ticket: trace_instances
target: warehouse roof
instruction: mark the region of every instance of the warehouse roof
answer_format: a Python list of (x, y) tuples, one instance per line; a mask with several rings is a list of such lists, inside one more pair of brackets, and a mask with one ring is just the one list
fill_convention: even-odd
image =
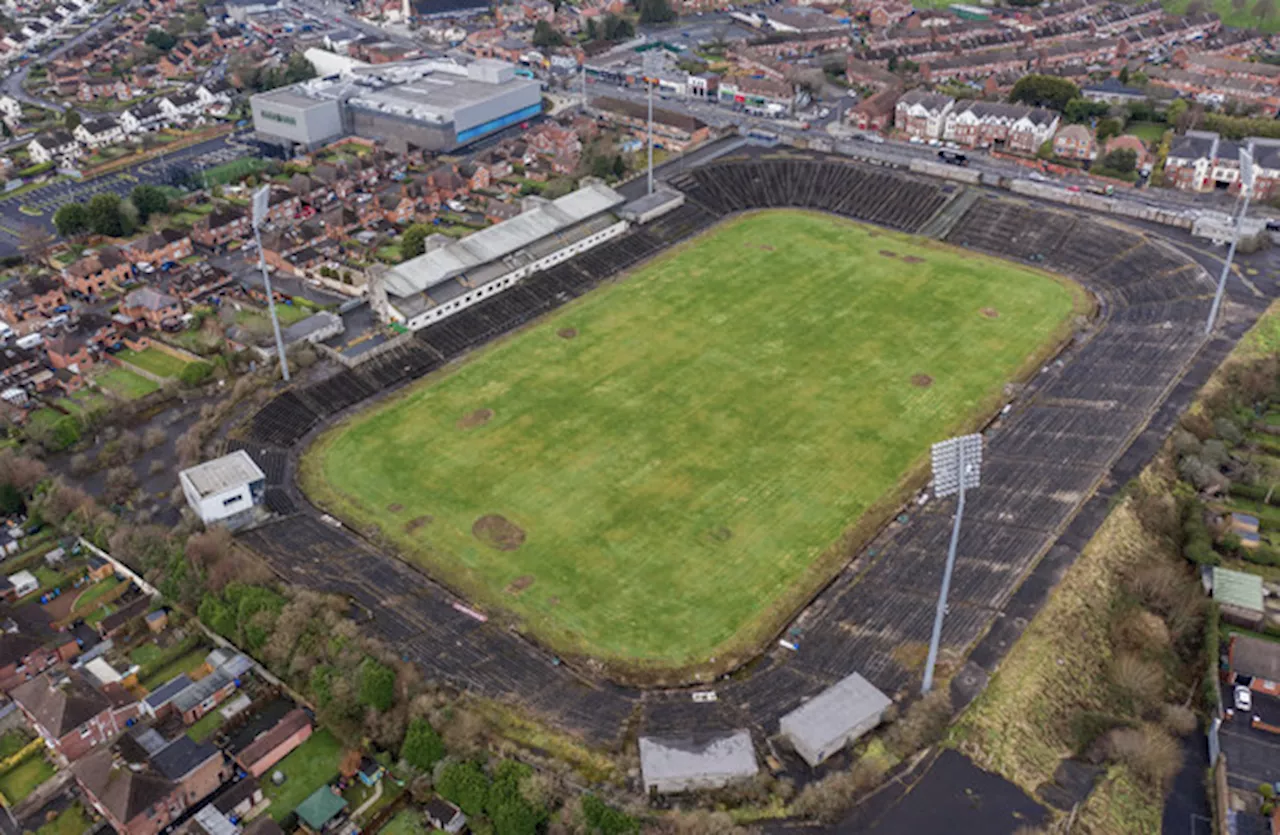
[(672, 738), (640, 737), (639, 746), (643, 782), (646, 787), (656, 785), (662, 790), (664, 785), (676, 787), (686, 784), (721, 782), (743, 777), (750, 777), (757, 773), (758, 768), (750, 734), (745, 730), (736, 730), (729, 735), (704, 738)]
[(858, 673), (853, 673), (830, 687), (809, 701), (782, 717), (780, 722), (781, 730), (796, 744), (814, 750), (826, 748), (829, 744), (844, 737), (868, 719), (881, 713), (893, 702)]
[(252, 482), (265, 480), (265, 475), (245, 450), (238, 450), (227, 455), (203, 463), (180, 472), (180, 478), (183, 482), (189, 484), (199, 497), (205, 497)]
[(501, 258), (565, 230), (574, 225), (614, 208), (624, 202), (624, 198), (614, 190), (598, 182), (588, 184), (569, 194), (550, 202), (534, 202), (532, 207), (511, 219), (474, 233), (460, 240), (397, 265), (387, 273), (387, 289), (393, 295), (405, 297), (422, 292), (442, 282)]

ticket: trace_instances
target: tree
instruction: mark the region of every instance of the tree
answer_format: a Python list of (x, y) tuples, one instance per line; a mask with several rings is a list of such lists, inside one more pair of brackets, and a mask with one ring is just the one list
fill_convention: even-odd
[(1068, 102), (1080, 96), (1079, 88), (1068, 80), (1059, 77), (1036, 74), (1029, 74), (1017, 80), (1010, 95), (1010, 101), (1034, 106), (1050, 108), (1060, 111), (1064, 110)]
[(105, 485), (104, 498), (111, 504), (121, 505), (126, 504), (138, 486), (138, 480), (132, 469), (126, 466), (118, 466), (111, 469), (107, 472)]
[(213, 373), (213, 367), (209, 362), (189, 362), (179, 373), (179, 380), (182, 385), (189, 387), (199, 386), (210, 378)]
[(584, 797), (581, 805), (583, 816), (591, 832), (598, 832), (602, 835), (629, 835), (640, 832), (638, 821), (622, 812), (606, 804), (593, 794), (589, 794)]
[(153, 185), (143, 184), (135, 187), (130, 194), (130, 199), (137, 210), (140, 221), (145, 222), (154, 214), (161, 213), (168, 210), (169, 200), (164, 191)]
[(445, 747), (442, 739), (426, 719), (419, 718), (412, 721), (407, 728), (400, 755), (405, 762), (423, 772), (430, 772), (437, 762), (445, 756)]
[(1133, 149), (1115, 149), (1105, 155), (1101, 161), (1102, 167), (1110, 171), (1128, 174), (1134, 171), (1136, 167), (1137, 155)]
[(53, 234), (48, 231), (46, 227), (29, 221), (25, 221), (20, 224), (19, 249), (23, 256), (33, 262), (43, 261), (54, 241)]
[(1089, 123), (1095, 118), (1105, 116), (1108, 111), (1108, 106), (1102, 102), (1094, 102), (1084, 98), (1073, 98), (1067, 104), (1064, 110), (1064, 115), (1069, 122), (1076, 123)]
[(396, 676), (394, 670), (372, 658), (366, 658), (360, 668), (359, 696), (357, 701), (361, 704), (382, 712), (390, 709), (395, 699), (395, 684)]
[(536, 23), (531, 43), (536, 47), (544, 49), (561, 46), (566, 43), (565, 37), (546, 20), (540, 20)]
[(1097, 141), (1104, 142), (1110, 138), (1118, 135), (1122, 132), (1123, 126), (1119, 119), (1113, 118), (1108, 118), (1100, 121), (1097, 126), (1096, 131)]
[(601, 39), (609, 41), (620, 41), (634, 36), (634, 27), (631, 21), (610, 12), (602, 18), (600, 29)]
[(431, 228), (424, 224), (411, 224), (402, 235), (399, 247), (401, 258), (406, 259), (422, 255), (425, 251), (425, 240), (431, 233)]
[(676, 14), (667, 0), (636, 0), (636, 7), (639, 14), (639, 20), (641, 24), (665, 23), (675, 19)]
[(488, 779), (480, 765), (471, 761), (465, 762), (451, 763), (443, 769), (436, 783), (436, 789), (444, 797), (459, 806), (467, 815), (474, 816), (480, 814), (484, 809), (488, 794)]
[(90, 228), (86, 209), (84, 205), (77, 203), (67, 203), (58, 209), (53, 218), (53, 222), (58, 232), (62, 237), (69, 238), (86, 233)]
[(81, 117), (79, 113), (72, 108), (68, 108), (65, 112), (63, 118), (64, 127), (68, 130), (73, 131), (81, 124)]
[(194, 33), (200, 33), (205, 29), (208, 23), (207, 17), (199, 11), (187, 13), (184, 17), (184, 27), (187, 32)]
[(119, 237), (134, 231), (127, 226), (127, 219), (122, 209), (122, 200), (117, 194), (105, 192), (93, 196), (87, 205), (86, 210), (89, 226), (92, 231), (98, 234), (114, 237)]
[(309, 60), (301, 53), (295, 52), (289, 57), (284, 74), (284, 84), (293, 84), (316, 77), (316, 70)]
[(163, 52), (167, 52), (175, 46), (177, 42), (175, 36), (161, 29), (151, 29), (144, 38), (144, 43), (154, 48)]

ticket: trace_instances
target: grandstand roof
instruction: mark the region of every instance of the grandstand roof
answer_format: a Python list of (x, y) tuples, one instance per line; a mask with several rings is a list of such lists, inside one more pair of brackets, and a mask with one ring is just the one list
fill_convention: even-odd
[(425, 291), (445, 281), (504, 257), (624, 203), (624, 198), (614, 190), (600, 183), (589, 183), (576, 191), (550, 202), (539, 203), (515, 217), (470, 235), (460, 240), (407, 261), (388, 271), (386, 285), (388, 292), (394, 296), (407, 297)]

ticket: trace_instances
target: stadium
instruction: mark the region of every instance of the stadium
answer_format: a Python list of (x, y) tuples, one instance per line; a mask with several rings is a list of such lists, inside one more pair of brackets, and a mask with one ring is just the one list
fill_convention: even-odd
[[(238, 441), (268, 476), (267, 502), (280, 518), (240, 537), (287, 582), (345, 596), (368, 614), (370, 627), (433, 676), (482, 695), (506, 699), (594, 743), (613, 746), (632, 733), (656, 739), (714, 731), (767, 739), (805, 704), (855, 677), (896, 701), (918, 685), (954, 506), (953, 500), (912, 501), (926, 485), (922, 458), (929, 440), (981, 426), (986, 437), (983, 488), (969, 498), (943, 637), (943, 672), (960, 707), (973, 697), (1106, 514), (1109, 500), (1152, 456), (1188, 398), (1231, 346), (1233, 336), (1202, 336), (1214, 284), (1201, 265), (1155, 231), (990, 190), (811, 152), (745, 149), (678, 171), (665, 184), (684, 195), (679, 205), (418, 331), (368, 361), (277, 395), (250, 418)], [(645, 587), (633, 610), (608, 611), (626, 593), (586, 566), (600, 562)], [(710, 458), (677, 428), (684, 419), (696, 438), (745, 439)], [(930, 326), (952, 336), (942, 357), (917, 350)], [(605, 508), (626, 525), (591, 528), (602, 497), (635, 501)], [(796, 361), (789, 340), (823, 358), (816, 371)], [(562, 399), (592, 394), (625, 415), (591, 402), (564, 412)], [(786, 446), (797, 462), (760, 457), (757, 446)], [(678, 489), (662, 494), (645, 476), (650, 466)], [(609, 456), (628, 460), (625, 470), (595, 469)], [(667, 448), (689, 469), (663, 469)], [(714, 698), (690, 699), (715, 677)], [(841, 276), (867, 284), (833, 290)], [(733, 413), (741, 394), (759, 402)], [(640, 368), (615, 365), (633, 353)], [(727, 459), (743, 469), (718, 475)], [(748, 514), (727, 515), (740, 498)]]

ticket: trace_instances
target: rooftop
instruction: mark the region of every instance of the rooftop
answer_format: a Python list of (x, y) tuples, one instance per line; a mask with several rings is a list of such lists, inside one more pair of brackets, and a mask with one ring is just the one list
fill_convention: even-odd
[(1236, 673), (1274, 681), (1280, 681), (1280, 644), (1263, 639), (1239, 634), (1234, 634), (1231, 639), (1231, 667)]
[(639, 746), (643, 781), (646, 786), (656, 783), (708, 780), (718, 778), (726, 780), (754, 775), (758, 770), (750, 733), (745, 730), (737, 730), (728, 735), (702, 738), (672, 738), (640, 737)]
[(893, 701), (858, 673), (853, 673), (786, 715), (780, 721), (780, 729), (798, 745), (802, 744), (810, 750), (824, 749), (833, 741), (841, 739), (870, 719), (879, 716)]
[(203, 463), (191, 468), (181, 471), (180, 476), (184, 483), (189, 484), (199, 497), (206, 497), (223, 491), (255, 482), (265, 480), (265, 475), (245, 450), (238, 450), (227, 455)]

